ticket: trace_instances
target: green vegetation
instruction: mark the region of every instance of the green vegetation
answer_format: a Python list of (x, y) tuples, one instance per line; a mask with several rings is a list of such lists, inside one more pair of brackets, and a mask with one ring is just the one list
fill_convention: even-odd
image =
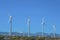
[(3, 36), (0, 36), (0, 40), (5, 38), (6, 37), (6, 39), (5, 40), (9, 39), (12, 40), (60, 40), (60, 38), (56, 38), (46, 37), (38, 37), (30, 36), (32, 37), (22, 36), (15, 36), (11, 37), (7, 36), (9, 37)]
[(4, 38), (4, 36), (0, 36), (0, 40)]

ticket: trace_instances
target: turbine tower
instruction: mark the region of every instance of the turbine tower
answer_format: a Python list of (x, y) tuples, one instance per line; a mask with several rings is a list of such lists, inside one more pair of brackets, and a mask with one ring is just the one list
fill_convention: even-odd
[(28, 38), (30, 35), (30, 17), (28, 17), (27, 26), (28, 24)]
[(44, 18), (42, 18), (42, 24), (41, 22), (42, 26), (42, 38), (44, 35), (44, 27), (45, 21), (44, 23)]
[(9, 20), (10, 18), (10, 36), (12, 36), (12, 16), (10, 16)]
[(55, 39), (55, 35), (56, 27), (57, 26), (53, 25), (53, 33)]

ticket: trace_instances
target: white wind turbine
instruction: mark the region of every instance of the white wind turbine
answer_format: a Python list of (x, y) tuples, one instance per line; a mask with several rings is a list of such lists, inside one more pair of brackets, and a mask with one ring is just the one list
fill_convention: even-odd
[(42, 19), (42, 24), (41, 22), (42, 26), (42, 38), (44, 35), (44, 27), (45, 23), (44, 20), (44, 16)]
[(9, 35), (12, 36), (12, 16), (11, 17), (10, 15), (9, 20), (8, 22), (10, 23), (10, 31)]
[(28, 38), (30, 35), (30, 18), (29, 16), (27, 21), (28, 29)]
[(56, 27), (57, 26), (53, 25), (53, 33), (55, 39), (55, 37)]

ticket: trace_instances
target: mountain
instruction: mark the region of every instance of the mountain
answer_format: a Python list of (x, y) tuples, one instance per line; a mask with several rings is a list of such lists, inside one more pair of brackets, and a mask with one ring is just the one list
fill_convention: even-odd
[[(12, 36), (28, 36), (28, 33), (24, 33), (12, 32)], [(42, 36), (42, 32), (38, 32), (36, 33), (30, 33), (30, 36)], [(7, 32), (0, 32), (0, 35), (7, 36), (9, 36), (9, 33)], [(51, 37), (52, 36), (53, 37), (54, 36), (53, 33), (47, 34), (49, 33), (44, 33), (44, 36), (48, 36)], [(55, 34), (56, 37), (60, 37), (60, 34)]]

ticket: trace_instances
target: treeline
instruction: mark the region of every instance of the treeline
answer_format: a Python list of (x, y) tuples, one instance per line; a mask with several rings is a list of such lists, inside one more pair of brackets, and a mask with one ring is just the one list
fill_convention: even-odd
[(38, 37), (30, 36), (32, 37), (22, 36), (0, 36), (0, 40), (60, 40), (60, 38), (56, 37), (56, 38), (51, 37), (53, 38), (49, 37)]

